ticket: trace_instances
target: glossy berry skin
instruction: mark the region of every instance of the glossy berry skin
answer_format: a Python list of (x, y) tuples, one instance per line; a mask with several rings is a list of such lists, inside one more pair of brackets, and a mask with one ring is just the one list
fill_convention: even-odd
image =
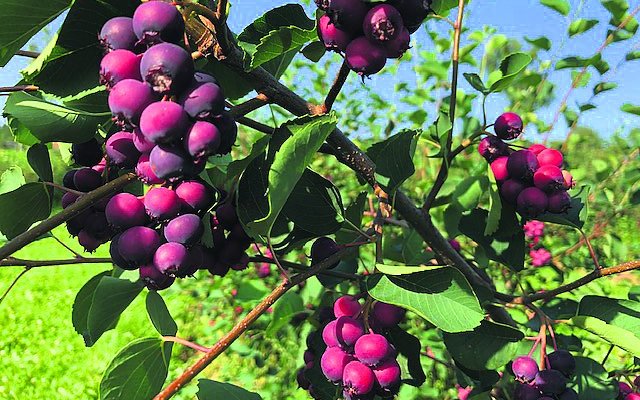
[(141, 153), (149, 153), (154, 148), (156, 144), (146, 138), (139, 129), (133, 129), (133, 143), (137, 150)]
[(121, 49), (133, 51), (138, 40), (133, 30), (132, 18), (128, 17), (115, 17), (107, 21), (103, 26), (99, 34), (99, 38), (100, 44), (104, 47), (106, 51)]
[(530, 182), (533, 178), (535, 171), (539, 168), (539, 164), (537, 158), (534, 153), (528, 150), (518, 150), (508, 156), (507, 169), (510, 177), (526, 182)]
[(175, 142), (180, 140), (187, 131), (189, 124), (188, 116), (184, 110), (179, 104), (168, 101), (161, 101), (150, 104), (142, 113), (140, 120), (140, 130), (147, 140), (157, 144)]
[(219, 116), (214, 118), (212, 121), (218, 128), (222, 135), (220, 145), (218, 149), (218, 153), (223, 155), (230, 153), (235, 142), (237, 137), (237, 126), (233, 117), (229, 112), (225, 111)]
[(125, 126), (138, 126), (141, 114), (148, 106), (156, 100), (156, 96), (150, 87), (146, 84), (138, 80), (128, 79), (120, 82), (112, 88), (109, 94), (108, 101), (109, 108), (118, 124)]
[(481, 140), (478, 146), (478, 151), (485, 160), (490, 163), (494, 161), (500, 157), (509, 155), (509, 149), (506, 143), (505, 143), (500, 139), (494, 136), (487, 136)]
[(543, 151), (547, 149), (547, 147), (541, 144), (533, 144), (527, 149), (533, 152), (536, 156), (542, 152)]
[(221, 133), (215, 125), (209, 122), (203, 121), (196, 121), (191, 127), (187, 133), (184, 143), (186, 151), (194, 158), (202, 158), (207, 157), (216, 153), (220, 145), (221, 139)]
[(186, 90), (180, 100), (180, 102), (188, 115), (193, 119), (204, 120), (220, 115), (224, 110), (224, 95), (220, 86), (215, 83), (206, 82), (204, 83), (197, 83)]
[(235, 208), (231, 202), (226, 202), (216, 208), (216, 215), (217, 219), (221, 226), (227, 230), (231, 230), (238, 222), (237, 214)]
[(361, 1), (345, 0), (324, 0), (327, 4), (326, 11), (334, 24), (341, 29), (355, 35), (361, 34), (362, 31), (363, 21), (369, 9), (365, 3)]
[(542, 165), (535, 171), (533, 180), (535, 186), (542, 190), (546, 192), (554, 192), (565, 188), (565, 184), (564, 177), (561, 170), (557, 167), (552, 165)]
[(191, 175), (193, 167), (193, 163), (188, 154), (184, 151), (182, 147), (167, 145), (157, 145), (151, 152), (149, 156), (152, 170), (157, 177), (161, 179), (165, 179), (178, 178), (184, 175)]
[(570, 377), (575, 372), (576, 366), (576, 361), (574, 357), (568, 351), (564, 350), (556, 350), (548, 355), (548, 360), (551, 368), (560, 372), (567, 377)]
[(342, 379), (345, 393), (349, 396), (354, 396), (365, 395), (371, 392), (375, 383), (375, 375), (371, 369), (358, 361), (351, 361), (345, 366)]
[[(312, 264), (316, 264), (322, 261), (336, 253), (341, 249), (334, 240), (330, 238), (326, 237), (317, 238), (312, 245), (311, 250), (311, 258)], [(335, 263), (329, 268), (335, 268), (339, 263)]]
[(373, 366), (377, 365), (385, 359), (390, 350), (390, 345), (387, 339), (381, 335), (373, 333), (369, 333), (361, 336), (356, 342), (354, 348), (354, 353), (357, 359), (364, 364), (369, 366)]
[(96, 164), (99, 163), (103, 156), (102, 148), (95, 138), (93, 138), (87, 142), (81, 143), (74, 143), (71, 148), (72, 158), (76, 165), (77, 164), (86, 167), (91, 167)]
[(190, 54), (181, 47), (170, 43), (161, 43), (153, 46), (145, 52), (140, 63), (140, 74), (145, 81), (150, 84), (154, 91), (163, 95), (178, 95), (184, 91), (191, 82), (194, 72), (194, 64)]
[(66, 192), (62, 197), (61, 202), (61, 206), (64, 210), (65, 209), (76, 201), (80, 196), (74, 193), (68, 192)]
[(100, 83), (104, 85), (109, 89), (116, 85), (120, 81), (127, 79), (141, 80), (140, 69), (141, 58), (134, 53), (128, 50), (119, 49), (107, 53), (102, 59), (100, 65)]
[(121, 234), (118, 243), (119, 252), (123, 259), (133, 265), (142, 265), (151, 261), (156, 250), (161, 244), (161, 237), (156, 231), (150, 228), (142, 226), (135, 226), (128, 229)]
[(120, 235), (118, 234), (111, 239), (109, 250), (109, 253), (113, 264), (123, 269), (128, 270), (133, 270), (138, 268), (130, 264), (121, 256), (118, 247), (118, 242)]
[(107, 220), (110, 225), (117, 229), (127, 229), (131, 227), (144, 225), (147, 221), (147, 214), (146, 214), (143, 202), (138, 199), (135, 195), (128, 193), (119, 193), (112, 197), (107, 204), (105, 211), (105, 215)]
[(640, 400), (640, 394), (638, 393), (631, 393), (627, 395), (626, 394), (625, 400)]
[(184, 214), (173, 219), (165, 226), (164, 231), (165, 239), (169, 242), (176, 242), (185, 245), (192, 245), (199, 241), (204, 231), (204, 226), (199, 216), (194, 214)]
[(154, 187), (148, 191), (144, 197), (144, 204), (147, 214), (154, 219), (163, 220), (167, 220), (175, 217), (180, 212), (180, 201), (179, 199), (173, 190), (163, 187)]
[(540, 166), (551, 165), (560, 168), (562, 167), (564, 161), (562, 153), (560, 151), (553, 149), (546, 149), (542, 151), (537, 155), (537, 158)]
[(410, 47), (410, 41), (411, 39), (409, 31), (405, 28), (403, 28), (398, 36), (384, 43), (384, 48), (386, 52), (386, 57), (392, 59), (396, 59), (401, 58), (404, 54)]
[(495, 179), (498, 182), (503, 182), (509, 178), (509, 173), (507, 168), (508, 162), (509, 157), (503, 157), (498, 158), (491, 163), (490, 166)]
[(353, 39), (350, 33), (339, 28), (333, 23), (328, 15), (323, 15), (318, 21), (318, 34), (319, 38), (323, 43), (326, 50), (333, 51), (344, 52), (351, 41)]
[(517, 113), (508, 112), (504, 113), (497, 118), (494, 124), (494, 130), (496, 134), (500, 139), (507, 140), (512, 140), (518, 137), (522, 133), (523, 127), (523, 122), (521, 118)]
[(133, 15), (132, 24), (133, 29), (137, 38), (147, 44), (154, 44), (162, 41), (176, 43), (181, 40), (184, 30), (184, 22), (177, 8), (169, 3), (161, 1), (149, 1), (138, 6)]
[(176, 195), (180, 198), (183, 211), (188, 212), (198, 212), (207, 210), (213, 203), (214, 199), (213, 190), (208, 185), (203, 182), (194, 180), (182, 181), (175, 189)]
[(547, 208), (549, 212), (560, 214), (566, 212), (571, 206), (571, 198), (569, 194), (565, 191), (559, 191), (554, 193), (553, 193), (548, 196), (548, 204)]
[(375, 43), (383, 43), (391, 41), (400, 35), (404, 27), (402, 17), (396, 8), (389, 4), (380, 4), (371, 8), (365, 16), (363, 24), (363, 30), (366, 37), (371, 41)]
[(623, 397), (633, 392), (633, 388), (628, 384), (625, 382), (620, 381), (618, 384), (619, 391), (622, 396), (620, 397)]
[(159, 184), (164, 183), (164, 180), (156, 176), (151, 167), (149, 158), (149, 154), (145, 153), (140, 156), (136, 165), (135, 170), (136, 174), (141, 181), (148, 185)]
[(364, 328), (361, 322), (351, 317), (344, 316), (336, 319), (335, 333), (341, 348), (351, 348), (364, 333)]
[(77, 170), (73, 177), (74, 185), (78, 191), (84, 192), (88, 192), (96, 189), (103, 184), (103, 180), (101, 175), (96, 171), (90, 168), (86, 167)]
[(546, 210), (548, 203), (548, 196), (542, 191), (535, 187), (528, 187), (521, 192), (517, 199), (516, 206), (517, 204), (517, 211), (522, 215), (528, 217), (535, 217), (541, 214)]
[(148, 289), (151, 290), (157, 291), (166, 289), (172, 285), (175, 280), (175, 278), (164, 274), (157, 269), (153, 264), (141, 266), (139, 270), (140, 276), (141, 281), (143, 281)]
[(64, 176), (62, 181), (65, 188), (68, 188), (73, 190), (77, 190), (73, 181), (74, 176), (77, 170), (73, 169), (75, 170), (70, 170), (66, 172)]
[(540, 391), (534, 387), (527, 384), (517, 384), (514, 393), (513, 400), (538, 400), (540, 396), (541, 398)]
[(393, 0), (389, 3), (396, 8), (402, 16), (404, 24), (410, 33), (413, 33), (418, 30), (422, 23), (430, 13), (430, 8), (432, 0)]
[(557, 395), (561, 393), (566, 389), (567, 381), (564, 375), (560, 372), (556, 370), (550, 369), (538, 372), (535, 379), (535, 383), (538, 389), (544, 394), (553, 395)]
[(518, 180), (514, 179), (509, 179), (504, 182), (500, 188), (500, 193), (503, 199), (510, 204), (515, 205), (517, 200), (518, 195), (528, 186)]
[(534, 380), (539, 370), (536, 361), (530, 357), (522, 356), (515, 359), (512, 364), (512, 370), (517, 379), (524, 382), (530, 382)]
[(346, 295), (342, 296), (335, 301), (333, 307), (333, 311), (336, 318), (344, 316), (354, 317), (360, 313), (362, 307), (358, 301), (352, 296)]
[(105, 151), (110, 161), (114, 164), (122, 168), (132, 168), (136, 165), (140, 155), (140, 153), (135, 146), (133, 140), (133, 134), (129, 132), (121, 131), (110, 136), (105, 143)]
[(391, 389), (397, 387), (400, 383), (401, 374), (401, 370), (398, 362), (394, 359), (388, 359), (372, 369), (373, 372), (376, 378), (376, 381), (381, 388), (386, 389)]
[(366, 37), (358, 37), (350, 42), (345, 51), (345, 59), (350, 68), (355, 72), (363, 76), (368, 76), (376, 73), (380, 71), (384, 68), (386, 61), (386, 54), (383, 48), (372, 43)]
[(97, 238), (92, 235), (91, 233), (84, 229), (82, 229), (78, 234), (78, 242), (83, 248), (85, 252), (93, 253), (103, 242)]
[[(566, 389), (566, 390), (559, 395), (558, 396), (558, 400), (579, 400), (579, 396), (577, 394), (573, 389), (569, 388)], [(639, 400), (640, 400), (640, 399), (636, 399)]]
[(370, 314), (371, 321), (374, 326), (379, 329), (388, 329), (397, 326), (403, 319), (406, 313), (405, 309), (386, 303), (377, 301), (374, 305)]
[(163, 243), (156, 251), (153, 258), (153, 264), (158, 270), (164, 274), (172, 276), (184, 277), (188, 274), (185, 273), (190, 270), (190, 260), (189, 253), (185, 246), (179, 243)]
[(336, 330), (337, 320), (333, 320), (328, 323), (323, 329), (322, 336), (324, 343), (329, 347), (339, 347), (340, 343), (337, 338), (337, 332)]
[(327, 379), (333, 382), (341, 382), (345, 366), (350, 362), (354, 361), (354, 357), (337, 347), (328, 347), (322, 355), (320, 362), (322, 371)]

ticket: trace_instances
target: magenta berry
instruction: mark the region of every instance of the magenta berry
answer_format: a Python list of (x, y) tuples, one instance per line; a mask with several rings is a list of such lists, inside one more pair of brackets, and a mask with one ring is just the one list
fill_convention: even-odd
[(512, 370), (516, 378), (517, 379), (524, 382), (530, 382), (534, 380), (539, 370), (536, 361), (530, 357), (522, 356), (515, 359), (512, 364)]
[(354, 352), (357, 359), (364, 364), (370, 366), (378, 365), (381, 361), (385, 359), (390, 350), (390, 345), (387, 339), (381, 335), (372, 333), (361, 335), (356, 342), (354, 348)]
[(526, 384), (517, 384), (514, 393), (513, 400), (538, 400), (541, 395), (539, 390), (533, 386)]
[(180, 200), (173, 190), (163, 187), (156, 187), (149, 190), (144, 197), (144, 205), (148, 215), (159, 220), (165, 220), (173, 218), (180, 212)]
[[(311, 258), (312, 264), (316, 264), (322, 261), (336, 253), (341, 249), (334, 240), (330, 238), (326, 237), (320, 237), (312, 244), (311, 251)], [(339, 263), (337, 262), (329, 268), (335, 268)]]
[(507, 140), (512, 140), (518, 137), (522, 133), (523, 127), (523, 122), (521, 118), (517, 113), (508, 112), (504, 113), (497, 118), (494, 124), (494, 130), (496, 134), (500, 139)]
[(510, 157), (499, 157), (490, 164), (491, 169), (496, 181), (499, 182), (503, 182), (509, 178), (508, 165), (508, 161)]
[(146, 139), (156, 144), (161, 143), (169, 143), (179, 141), (187, 130), (189, 124), (187, 115), (183, 108), (178, 104), (170, 101), (161, 101), (150, 104), (142, 113), (140, 120), (140, 129)]
[(63, 177), (62, 183), (63, 182), (64, 187), (74, 190), (77, 190), (73, 181), (74, 176), (77, 170), (73, 170), (67, 171)]
[(120, 237), (120, 233), (111, 239), (109, 250), (109, 253), (113, 264), (123, 269), (130, 270), (138, 269), (137, 267), (130, 264), (121, 256), (118, 247), (118, 241)]
[(487, 136), (481, 140), (478, 146), (478, 151), (482, 157), (490, 163), (502, 156), (509, 156), (509, 149), (506, 143), (505, 143), (500, 139), (494, 136)]
[(138, 6), (134, 13), (132, 21), (132, 27), (138, 39), (148, 44), (154, 44), (162, 41), (176, 43), (181, 40), (184, 30), (184, 22), (181, 15), (174, 5), (161, 1), (149, 1)]
[(346, 295), (342, 296), (335, 301), (333, 307), (333, 311), (336, 318), (343, 316), (355, 317), (359, 314), (362, 308), (360, 304), (357, 299), (352, 296)]
[(187, 151), (192, 157), (197, 158), (207, 157), (216, 153), (220, 145), (221, 139), (221, 133), (215, 125), (209, 122), (203, 121), (196, 121), (189, 130), (185, 138), (185, 147)]
[(384, 43), (384, 47), (386, 52), (386, 58), (401, 58), (404, 54), (410, 47), (410, 35), (409, 31), (405, 28), (403, 28), (398, 36)]
[(552, 165), (543, 165), (535, 171), (534, 176), (534, 185), (540, 189), (546, 192), (552, 192), (564, 189), (565, 185), (564, 177), (561, 170), (557, 167)]
[(116, 165), (123, 168), (133, 168), (136, 164), (140, 156), (140, 153), (135, 146), (133, 140), (133, 133), (122, 131), (114, 134), (108, 138), (105, 144), (105, 151), (111, 162)]
[(376, 381), (381, 388), (386, 389), (393, 389), (397, 387), (400, 383), (401, 374), (401, 370), (398, 362), (394, 359), (388, 359), (372, 369), (376, 379)]
[(396, 8), (389, 4), (381, 4), (375, 6), (369, 10), (364, 19), (363, 26), (364, 33), (367, 38), (373, 42), (383, 43), (391, 41), (400, 35), (404, 27), (401, 15)]
[(553, 149), (546, 149), (537, 154), (537, 159), (540, 166), (550, 165), (560, 168), (562, 167), (564, 161), (562, 153), (560, 151)]
[(160, 43), (149, 48), (144, 54), (140, 63), (140, 74), (145, 81), (150, 84), (154, 91), (160, 94), (178, 95), (190, 85), (194, 72), (194, 64), (190, 54), (180, 46), (169, 43)]
[(221, 115), (224, 110), (225, 101), (222, 89), (216, 83), (207, 82), (203, 83), (197, 83), (188, 89), (181, 98), (180, 102), (189, 116), (194, 119), (205, 120), (215, 116)]
[(191, 173), (193, 167), (193, 163), (189, 156), (181, 147), (168, 145), (157, 145), (151, 152), (149, 156), (149, 161), (153, 172), (158, 178), (163, 179), (177, 178)]
[(163, 243), (156, 251), (153, 258), (153, 265), (161, 272), (167, 275), (182, 277), (186, 276), (185, 272), (190, 269), (190, 260), (189, 253), (184, 245), (177, 243)]
[(326, 4), (326, 11), (335, 25), (341, 29), (355, 35), (362, 33), (363, 21), (368, 11), (367, 5), (363, 1), (345, 0), (325, 0)]
[(500, 193), (503, 199), (507, 202), (514, 205), (516, 204), (517, 198), (519, 194), (528, 186), (516, 179), (509, 179), (504, 182), (500, 188)]
[(149, 154), (142, 154), (139, 158), (136, 166), (135, 171), (139, 179), (147, 185), (160, 184), (164, 182), (164, 180), (157, 177), (153, 171), (151, 167), (149, 158)]
[(118, 241), (118, 249), (123, 259), (134, 265), (142, 265), (151, 261), (156, 250), (161, 245), (161, 236), (154, 230), (144, 226), (135, 226), (128, 229), (122, 233)]
[(336, 319), (335, 332), (336, 330), (336, 336), (341, 347), (346, 348), (351, 348), (356, 342), (364, 333), (364, 328), (361, 322), (351, 317), (343, 316)]
[(218, 149), (218, 154), (226, 154), (230, 153), (235, 142), (237, 137), (237, 126), (235, 121), (230, 113), (225, 111), (219, 116), (215, 117), (212, 121), (218, 128), (222, 135), (220, 145)]
[(173, 219), (164, 227), (164, 236), (168, 242), (175, 242), (187, 245), (192, 245), (199, 241), (204, 231), (204, 226), (199, 216), (194, 214), (184, 214)]
[(552, 369), (544, 370), (538, 372), (535, 378), (535, 383), (537, 387), (543, 394), (556, 395), (560, 394), (566, 389), (567, 381), (564, 375), (560, 372), (556, 370)]
[(567, 211), (571, 206), (571, 198), (569, 194), (565, 191), (559, 191), (554, 193), (553, 193), (548, 196), (548, 205), (547, 207), (549, 212), (556, 213), (563, 213)]
[(350, 42), (345, 53), (345, 58), (350, 68), (359, 74), (364, 76), (368, 76), (376, 73), (383, 69), (386, 62), (386, 54), (383, 48), (372, 43), (366, 37), (359, 37)]
[(141, 153), (149, 153), (154, 148), (156, 144), (146, 138), (139, 129), (133, 129), (133, 143), (137, 150)]
[(128, 193), (119, 193), (112, 197), (107, 204), (105, 211), (106, 218), (109, 224), (115, 228), (120, 229), (127, 229), (134, 226), (144, 225), (147, 221), (147, 217), (143, 203), (135, 195)]
[(213, 204), (214, 198), (213, 190), (203, 182), (192, 180), (190, 181), (183, 181), (176, 186), (175, 190), (176, 194), (180, 199), (183, 210), (187, 212), (198, 212), (207, 210)]
[(75, 202), (80, 196), (74, 193), (68, 192), (66, 192), (62, 197), (61, 201), (61, 205), (64, 210), (66, 208)]
[(528, 150), (519, 150), (509, 155), (507, 165), (508, 174), (512, 178), (518, 179), (527, 182), (531, 181), (535, 172), (539, 167), (536, 155), (532, 152)]
[(548, 203), (548, 196), (542, 191), (535, 187), (528, 187), (521, 192), (517, 199), (517, 211), (522, 215), (528, 217), (535, 217), (541, 214), (546, 210)]
[(633, 392), (633, 388), (628, 384), (625, 382), (620, 381), (618, 384), (619, 392), (625, 396), (628, 394)]
[(459, 241), (455, 239), (451, 239), (447, 241), (453, 249), (457, 252), (460, 253), (462, 249)]
[(106, 51), (121, 49), (133, 51), (136, 45), (138, 39), (133, 30), (132, 18), (128, 17), (115, 17), (107, 21), (102, 28), (99, 35), (99, 41)]
[(406, 312), (404, 309), (394, 305), (377, 301), (373, 307), (370, 316), (372, 323), (376, 328), (383, 329), (387, 329), (395, 327), (401, 322), (404, 317)]
[(100, 83), (104, 85), (109, 89), (111, 88), (121, 81), (127, 79), (141, 80), (140, 69), (141, 58), (131, 51), (119, 49), (108, 53), (102, 58), (100, 65)]
[(91, 167), (96, 164), (99, 163), (103, 156), (102, 148), (95, 138), (93, 138), (87, 142), (81, 143), (74, 143), (71, 148), (72, 158), (75, 163), (82, 166), (87, 167)]
[(352, 39), (351, 34), (339, 28), (333, 23), (328, 15), (323, 15), (318, 22), (318, 35), (321, 41), (323, 42), (326, 49), (335, 51), (344, 52)]
[(419, 29), (423, 22), (432, 10), (430, 8), (432, 0), (393, 0), (389, 2), (398, 10), (402, 17), (404, 25), (410, 33), (413, 33)]
[(133, 79), (122, 80), (112, 88), (109, 94), (108, 100), (109, 108), (113, 115), (115, 120), (121, 125), (126, 126), (138, 126), (140, 117), (145, 108), (156, 100), (155, 95), (150, 87), (144, 83)]
[(636, 388), (640, 389), (640, 376), (636, 376), (636, 378), (635, 378), (633, 383), (636, 387)]
[(342, 378), (345, 366), (350, 362), (354, 360), (353, 356), (348, 354), (338, 347), (331, 347), (326, 349), (320, 360), (322, 370), (327, 379), (333, 382), (338, 382), (342, 380)]
[(74, 185), (78, 191), (84, 192), (88, 192), (98, 188), (103, 184), (103, 180), (101, 175), (96, 171), (90, 168), (86, 167), (77, 170), (73, 177)]
[(576, 366), (576, 361), (574, 357), (568, 351), (564, 350), (556, 350), (548, 355), (548, 360), (551, 368), (560, 372), (567, 377), (570, 377), (575, 372)]
[(340, 344), (337, 338), (337, 332), (336, 330), (337, 320), (333, 320), (326, 325), (323, 329), (322, 336), (324, 343), (329, 347), (336, 347), (340, 345)]
[(92, 235), (88, 230), (82, 229), (78, 234), (78, 242), (83, 248), (85, 252), (93, 253), (103, 242), (97, 238)]
[(345, 394), (352, 397), (363, 395), (365, 395), (371, 392), (375, 383), (375, 376), (373, 372), (370, 368), (358, 361), (350, 361), (345, 367), (343, 373), (343, 383)]
[(626, 394), (625, 400), (640, 400), (640, 393), (631, 393), (627, 395)]
[(139, 271), (140, 275), (140, 279), (146, 286), (150, 290), (158, 291), (166, 289), (172, 285), (175, 280), (175, 278), (164, 274), (157, 269), (153, 264), (145, 265), (140, 267)]
[(547, 149), (547, 147), (541, 144), (533, 144), (527, 149), (533, 152), (536, 156), (542, 152), (543, 151)]

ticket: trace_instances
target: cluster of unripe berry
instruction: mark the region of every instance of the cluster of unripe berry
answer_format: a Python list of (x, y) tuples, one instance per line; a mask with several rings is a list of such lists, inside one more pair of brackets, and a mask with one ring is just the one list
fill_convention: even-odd
[(619, 385), (619, 394), (617, 400), (640, 400), (640, 376), (637, 376), (632, 383), (634, 387), (624, 382), (619, 382), (618, 387)]
[(325, 12), (318, 21), (318, 34), (327, 49), (344, 53), (345, 59), (349, 67), (360, 75), (367, 76), (379, 72), (385, 65), (387, 59), (400, 58), (409, 47), (410, 41), (410, 34), (416, 31), (430, 12), (431, 0), (392, 0), (381, 3), (371, 3), (358, 0), (315, 0), (319, 9)]
[(578, 394), (572, 389), (567, 387), (568, 381), (575, 371), (576, 367), (576, 363), (575, 359), (568, 351), (562, 350), (558, 350), (546, 355), (546, 362), (545, 369), (539, 370), (538, 365), (533, 358), (526, 356), (516, 358), (512, 363), (511, 368), (517, 382), (513, 398), (515, 400), (578, 400)]
[(522, 119), (516, 113), (504, 113), (495, 121), (494, 128), (496, 136), (488, 136), (482, 139), (478, 148), (479, 153), (489, 162), (494, 176), (498, 184), (501, 197), (504, 201), (515, 206), (518, 212), (525, 218), (533, 218), (545, 212), (560, 214), (567, 212), (571, 204), (571, 198), (567, 191), (574, 186), (573, 178), (569, 172), (562, 169), (564, 161), (563, 155), (560, 151), (546, 147), (540, 144), (534, 144), (528, 148), (514, 151), (502, 140), (512, 140), (516, 138), (522, 133), (523, 125)]

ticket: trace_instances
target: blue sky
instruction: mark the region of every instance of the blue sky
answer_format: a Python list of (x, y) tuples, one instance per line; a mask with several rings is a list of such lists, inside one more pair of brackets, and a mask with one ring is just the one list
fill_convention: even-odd
[[(553, 44), (551, 51), (541, 53), (542, 58), (555, 62), (567, 56), (591, 56), (605, 39), (609, 14), (597, 0), (570, 0), (573, 9), (567, 18), (539, 4), (539, 0), (503, 0), (483, 1), (473, 0), (468, 7), (464, 23), (474, 30), (486, 25), (496, 28), (498, 33), (517, 38), (547, 36)], [(624, 103), (640, 104), (640, 60), (626, 63), (619, 68), (614, 67), (632, 49), (640, 49), (638, 38), (610, 45), (603, 53), (605, 59), (611, 64), (612, 70), (604, 76), (604, 80), (618, 83), (618, 89), (599, 95), (594, 102), (599, 108), (582, 114), (581, 124), (592, 128), (605, 137), (620, 128), (623, 132), (635, 127), (640, 127), (640, 118), (620, 111), (620, 106)], [(257, 17), (273, 7), (288, 3), (284, 0), (244, 0), (234, 3), (238, 12), (232, 12), (229, 23), (234, 31), (239, 31)], [(548, 122), (552, 120), (561, 98), (571, 85), (571, 74), (569, 70), (553, 72), (550, 79), (557, 85), (557, 98), (550, 108), (539, 110), (539, 117)], [(20, 57), (15, 57), (0, 73), (0, 86), (10, 86), (20, 79), (19, 71), (27, 65), (30, 60)], [(411, 79), (411, 68), (401, 68), (399, 78), (384, 73), (377, 75), (367, 82), (382, 96), (394, 83), (396, 79)], [(567, 40), (566, 31), (571, 21), (577, 18), (597, 19), (602, 22), (588, 32)], [(488, 115), (498, 115), (507, 103), (499, 96), (491, 96), (487, 103)], [(570, 105), (585, 102), (591, 95), (591, 88), (575, 90), (568, 101)], [(568, 131), (562, 117), (554, 130), (552, 137), (561, 138)], [(435, 29), (443, 34), (450, 27), (442, 21), (431, 21), (426, 29)], [(420, 30), (412, 39), (428, 47), (429, 41), (425, 30)], [(37, 48), (44, 47), (46, 35), (41, 34), (32, 43)], [(475, 72), (473, 67), (463, 65), (461, 72)], [(592, 83), (601, 80), (597, 72), (592, 71)], [(51, 27), (51, 31), (56, 30), (61, 21), (56, 21)], [(461, 78), (462, 89), (471, 90)], [(638, 0), (630, 1), (632, 9), (638, 5)], [(0, 96), (0, 106), (5, 101)], [(462, 45), (466, 45), (464, 35)], [(309, 7), (310, 16), (313, 8)]]

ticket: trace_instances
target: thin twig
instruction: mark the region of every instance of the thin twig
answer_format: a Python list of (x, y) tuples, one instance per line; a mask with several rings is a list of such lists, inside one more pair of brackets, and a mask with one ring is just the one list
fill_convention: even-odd
[(421, 355), (426, 357), (437, 363), (438, 363), (451, 369), (455, 369), (455, 366), (447, 361), (441, 360), (431, 355), (427, 352), (424, 352), (424, 351), (420, 353)]
[(163, 336), (162, 339), (164, 341), (172, 342), (180, 344), (200, 352), (206, 353), (211, 349), (189, 341), (184, 339), (172, 336)]
[(245, 115), (260, 108), (265, 105), (269, 104), (269, 100), (267, 96), (261, 93), (260, 92), (257, 96), (242, 103), (231, 107), (230, 112), (235, 118)]
[(16, 92), (23, 91), (27, 92), (38, 91), (40, 87), (33, 85), (19, 85), (15, 86), (5, 87), (0, 87), (0, 92)]
[(343, 86), (346, 81), (351, 70), (345, 58), (342, 64), (336, 77), (326, 97), (323, 105), (323, 109), (324, 113), (329, 112), (332, 108), (333, 105)]
[(79, 259), (84, 259), (84, 257), (79, 253), (67, 245), (63, 242), (56, 236), (51, 233), (51, 237), (62, 246), (73, 254), (74, 254), (75, 257)]
[[(364, 279), (364, 277), (360, 275), (347, 273), (339, 271), (325, 270), (318, 273), (321, 275), (329, 276), (356, 281)], [(279, 260), (280, 264), (284, 267), (298, 271), (305, 271), (309, 269), (309, 266), (295, 263), (283, 260)], [(264, 256), (255, 256), (250, 258), (250, 262), (267, 263), (272, 264), (276, 264), (276, 261), (272, 258)]]
[(581, 228), (579, 231), (582, 236), (589, 251), (591, 257), (593, 261), (596, 270), (597, 269), (598, 270), (602, 268), (599, 263), (598, 258), (590, 241), (589, 238)]
[(40, 55), (40, 53), (38, 52), (22, 50), (17, 50), (19, 51), (16, 51), (15, 55), (32, 58), (38, 58)]
[(0, 267), (9, 267), (22, 266), (32, 268), (78, 264), (112, 264), (112, 258), (83, 258), (85, 257), (69, 259), (47, 260), (27, 260), (10, 257), (0, 261)]
[(61, 191), (70, 193), (74, 194), (78, 196), (82, 196), (86, 194), (85, 192), (78, 191), (73, 189), (67, 188), (61, 185), (57, 184), (53, 182), (41, 182), (48, 186), (52, 187)]
[(238, 123), (248, 127), (265, 134), (269, 135), (274, 134), (275, 128), (251, 119), (245, 116), (241, 116), (239, 117), (235, 117), (235, 121)]
[(20, 279), (21, 278), (31, 269), (27, 267), (15, 278), (0, 298), (0, 305), (6, 297), (14, 287)]

